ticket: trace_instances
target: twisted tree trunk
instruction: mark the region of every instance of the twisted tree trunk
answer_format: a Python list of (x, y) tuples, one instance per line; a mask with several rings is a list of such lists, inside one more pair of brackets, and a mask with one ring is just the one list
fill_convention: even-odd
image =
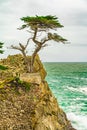
[(34, 64), (35, 58), (37, 54), (40, 50), (42, 46), (40, 45), (38, 46), (37, 47), (32, 55), (31, 60), (30, 72), (34, 72)]

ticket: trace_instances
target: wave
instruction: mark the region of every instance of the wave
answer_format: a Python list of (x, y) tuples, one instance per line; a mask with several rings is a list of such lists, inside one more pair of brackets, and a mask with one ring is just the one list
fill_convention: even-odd
[(87, 97), (87, 63), (53, 63), (47, 63), (46, 66), (48, 74), (47, 79), (50, 87), (56, 98), (57, 98), (60, 105), (64, 110), (67, 114), (68, 118), (72, 121), (73, 127), (77, 129), (78, 130), (87, 130)]
[(87, 81), (87, 78), (79, 77), (71, 77), (71, 76), (68, 78), (79, 80), (83, 80)]
[(87, 87), (83, 87), (85, 88), (79, 88), (80, 92), (87, 94)]
[(68, 120), (69, 119), (72, 123), (73, 127), (77, 129), (78, 130), (87, 130), (87, 116), (81, 115), (76, 115), (75, 113), (71, 112), (69, 113), (67, 113)]
[(82, 87), (84, 86), (78, 88), (70, 87), (68, 86), (67, 88), (72, 91), (75, 91), (80, 92), (84, 94), (87, 94), (87, 86)]

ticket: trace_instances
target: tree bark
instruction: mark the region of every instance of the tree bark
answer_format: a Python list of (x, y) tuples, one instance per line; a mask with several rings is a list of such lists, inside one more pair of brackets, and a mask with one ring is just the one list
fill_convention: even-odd
[(30, 70), (32, 72), (34, 72), (34, 64), (35, 58), (37, 54), (40, 50), (42, 46), (40, 45), (38, 46), (37, 47), (32, 55), (31, 59), (31, 63)]

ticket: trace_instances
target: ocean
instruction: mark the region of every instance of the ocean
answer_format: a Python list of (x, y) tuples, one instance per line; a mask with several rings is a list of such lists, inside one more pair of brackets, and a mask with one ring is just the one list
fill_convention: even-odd
[(57, 99), (59, 104), (64, 111), (66, 112), (68, 119), (72, 122), (72, 126), (78, 130), (87, 130), (87, 63), (44, 63), (45, 68), (47, 72), (47, 76), (46, 79), (47, 80), (50, 87), (50, 88)]

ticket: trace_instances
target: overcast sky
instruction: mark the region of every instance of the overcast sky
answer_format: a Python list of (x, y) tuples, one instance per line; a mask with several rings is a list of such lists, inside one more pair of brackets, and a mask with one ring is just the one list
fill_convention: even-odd
[(87, 0), (0, 0), (0, 40), (1, 42), (5, 42), (4, 49), (5, 51), (3, 55), (0, 55), (0, 58), (5, 57), (10, 54), (18, 53), (20, 52), (8, 49), (7, 48), (12, 44), (16, 44), (16, 45), (20, 42), (25, 43), (27, 39), (29, 34), (24, 30), (19, 31), (19, 30), (16, 29), (19, 27), (24, 23), (20, 20), (21, 17), (26, 16), (45, 15), (56, 15), (59, 19), (60, 23), (64, 25), (64, 28), (58, 30), (58, 34), (62, 35), (64, 38), (69, 39), (67, 40), (71, 43), (65, 45), (61, 43), (49, 42), (49, 46), (45, 48), (39, 53), (42, 61), (47, 61), (70, 62), (87, 62)]

